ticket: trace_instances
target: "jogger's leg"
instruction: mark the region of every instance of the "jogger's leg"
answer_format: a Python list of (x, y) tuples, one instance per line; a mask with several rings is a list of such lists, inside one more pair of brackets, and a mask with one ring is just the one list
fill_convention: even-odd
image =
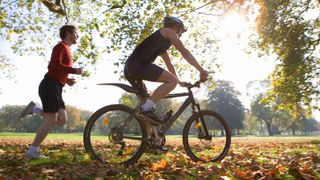
[(39, 147), (41, 143), (45, 138), (51, 129), (53, 128), (57, 121), (58, 115), (58, 113), (45, 113), (45, 118), (41, 125), (38, 129), (35, 137), (33, 141), (32, 146), (37, 147)]

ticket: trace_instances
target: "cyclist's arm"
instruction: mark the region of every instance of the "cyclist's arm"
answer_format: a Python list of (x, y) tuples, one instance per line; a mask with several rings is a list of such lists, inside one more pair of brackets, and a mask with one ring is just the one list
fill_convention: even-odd
[(167, 39), (168, 39), (187, 61), (190, 64), (195, 67), (198, 71), (203, 72), (205, 71), (200, 65), (194, 57), (190, 52), (188, 49), (186, 49), (181, 41), (177, 36), (176, 32), (173, 30), (169, 28), (163, 28), (162, 31), (162, 35)]
[(167, 68), (169, 72), (170, 72), (178, 78), (176, 79), (179, 79), (177, 75), (174, 67), (171, 62), (170, 58), (167, 52), (166, 52), (162, 54), (161, 55), (161, 56), (163, 60), (164, 61)]

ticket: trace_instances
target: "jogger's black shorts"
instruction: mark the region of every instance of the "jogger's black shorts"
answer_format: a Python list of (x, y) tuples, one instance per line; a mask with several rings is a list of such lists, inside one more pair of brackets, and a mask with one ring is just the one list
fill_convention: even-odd
[(62, 108), (65, 109), (65, 104), (62, 98), (62, 93), (63, 85), (56, 80), (52, 78), (45, 75), (44, 79), (41, 82), (39, 86), (39, 95), (42, 102), (43, 110), (46, 113), (57, 113), (61, 107)]

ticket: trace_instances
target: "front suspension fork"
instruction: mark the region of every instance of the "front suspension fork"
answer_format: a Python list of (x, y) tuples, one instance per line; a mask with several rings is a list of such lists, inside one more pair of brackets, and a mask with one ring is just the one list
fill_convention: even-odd
[(200, 105), (198, 104), (194, 105), (197, 107), (198, 112), (193, 111), (195, 112), (192, 113), (197, 113), (199, 117), (199, 118), (196, 119), (196, 127), (197, 125), (199, 135), (198, 135), (200, 139), (207, 139), (207, 140), (211, 139), (211, 137), (208, 131), (207, 126), (205, 123), (205, 121), (200, 109)]

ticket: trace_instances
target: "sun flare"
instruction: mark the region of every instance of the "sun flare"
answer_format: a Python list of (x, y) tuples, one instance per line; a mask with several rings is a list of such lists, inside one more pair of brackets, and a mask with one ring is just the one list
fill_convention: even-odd
[(244, 16), (236, 12), (232, 12), (225, 15), (223, 19), (221, 19), (221, 31), (226, 34), (231, 35), (237, 35), (240, 33), (244, 32), (248, 25), (248, 24)]

